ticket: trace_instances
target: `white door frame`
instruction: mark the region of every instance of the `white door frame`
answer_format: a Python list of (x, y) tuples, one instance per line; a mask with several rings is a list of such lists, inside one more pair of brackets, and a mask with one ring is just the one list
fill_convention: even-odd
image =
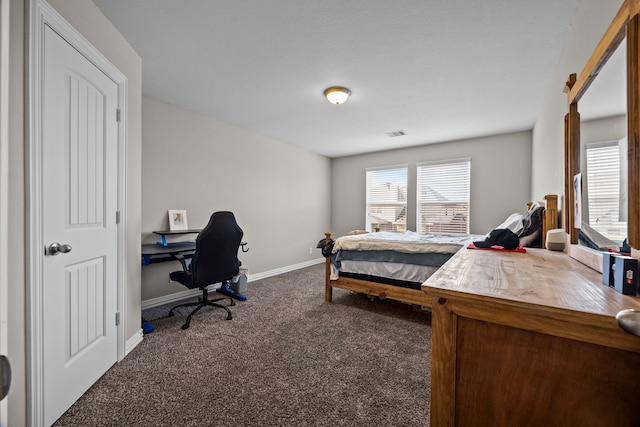
[[(8, 214), (8, 194), (9, 190), (8, 183), (8, 149), (9, 133), (8, 129), (9, 85), (9, 31), (10, 26), (9, 13), (9, 2), (5, 0), (0, 0), (0, 354), (8, 355), (8, 332), (7, 328), (8, 316)], [(8, 397), (0, 403), (0, 425), (8, 425), (8, 409), (7, 405)]]
[(43, 368), (44, 364), (43, 343), (43, 310), (42, 289), (44, 285), (43, 270), (44, 246), (42, 224), (42, 180), (46, 178), (42, 176), (42, 92), (44, 45), (43, 41), (45, 25), (51, 28), (114, 81), (118, 86), (118, 107), (120, 114), (118, 133), (118, 212), (120, 212), (120, 222), (118, 226), (118, 238), (117, 307), (121, 320), (117, 328), (118, 362), (124, 357), (126, 348), (125, 326), (127, 322), (126, 315), (126, 184), (127, 78), (44, 0), (28, 0), (29, 38), (27, 45), (28, 71), (28, 133), (26, 181), (28, 194), (27, 199), (27, 303), (27, 399), (29, 426), (40, 426), (44, 424)]

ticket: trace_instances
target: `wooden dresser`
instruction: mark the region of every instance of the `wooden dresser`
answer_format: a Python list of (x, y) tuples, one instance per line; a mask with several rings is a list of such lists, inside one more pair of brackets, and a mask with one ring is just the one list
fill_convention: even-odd
[(560, 252), (528, 248), (526, 253), (518, 253), (462, 249), (422, 285), (422, 290), (433, 298), (431, 391), (431, 426), (640, 426), (640, 338), (623, 332), (616, 324), (615, 316), (621, 309), (640, 308), (640, 298), (621, 294), (601, 283), (601, 275)]

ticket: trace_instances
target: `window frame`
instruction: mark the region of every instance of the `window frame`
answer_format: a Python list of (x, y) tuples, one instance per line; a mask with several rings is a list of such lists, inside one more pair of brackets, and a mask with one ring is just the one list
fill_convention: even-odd
[[(416, 209), (415, 218), (416, 231), (421, 234), (432, 233), (444, 233), (469, 234), (470, 229), (471, 181), (471, 157), (465, 157), (463, 158), (446, 159), (434, 161), (429, 161), (416, 163), (416, 198), (415, 205)], [(430, 167), (453, 166), (457, 167), (461, 164), (464, 164), (466, 169), (460, 177), (466, 181), (466, 187), (459, 193), (465, 199), (461, 201), (453, 201), (441, 204), (439, 210), (445, 212), (431, 216), (434, 222), (425, 224), (422, 219), (426, 216), (423, 212), (433, 209), (423, 206), (430, 203), (425, 202), (424, 192), (425, 182), (424, 184), (423, 170)], [(433, 186), (440, 187), (440, 191), (448, 189), (446, 183), (434, 182), (430, 188), (431, 192), (440, 193), (432, 188)], [(431, 203), (432, 207), (437, 207), (438, 203)], [(457, 191), (454, 195), (458, 195)]]
[[(370, 232), (373, 231), (406, 231), (408, 226), (407, 221), (407, 207), (409, 171), (408, 163), (388, 166), (372, 167), (365, 169), (365, 230)], [(384, 200), (371, 202), (372, 194), (373, 181), (375, 173), (393, 172), (399, 173), (404, 172), (404, 181), (401, 186), (395, 181), (386, 183), (396, 185), (404, 191), (404, 200)], [(381, 222), (372, 222), (373, 209), (379, 212), (374, 213), (382, 214), (379, 219), (384, 219), (384, 216), (388, 217), (387, 224), (381, 227)], [(404, 216), (404, 224), (399, 220)], [(382, 209), (387, 209), (387, 212), (378, 211)], [(384, 185), (381, 180), (378, 185)], [(384, 196), (384, 194), (379, 194), (379, 196)]]

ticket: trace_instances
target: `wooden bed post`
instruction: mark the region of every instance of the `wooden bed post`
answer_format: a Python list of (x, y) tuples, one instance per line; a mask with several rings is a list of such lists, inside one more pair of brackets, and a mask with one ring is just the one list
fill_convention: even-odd
[[(541, 248), (545, 248), (546, 238), (546, 232), (552, 229), (558, 228), (558, 196), (553, 194), (549, 194), (544, 196), (545, 202), (545, 209), (543, 215), (541, 227), (542, 231), (541, 240), (542, 244)], [(527, 202), (527, 210), (530, 210), (534, 202)]]
[(545, 202), (545, 211), (543, 219), (542, 236), (542, 248), (546, 248), (546, 234), (549, 230), (558, 228), (558, 196), (549, 194), (544, 196)]
[[(330, 303), (332, 300), (332, 288), (330, 282), (331, 256), (325, 258), (325, 302)], [(330, 241), (332, 233), (330, 232), (325, 232), (325, 239)]]

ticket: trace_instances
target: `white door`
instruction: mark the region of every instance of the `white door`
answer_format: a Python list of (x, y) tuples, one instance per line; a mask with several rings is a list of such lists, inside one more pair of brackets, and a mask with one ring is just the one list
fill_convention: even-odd
[[(117, 119), (118, 85), (50, 28), (45, 26), (42, 126), (42, 233), (45, 244), (43, 263), (43, 349), (44, 421), (49, 426), (72, 405), (117, 359), (117, 227), (116, 223), (118, 126)], [(57, 255), (53, 246), (59, 244)]]

